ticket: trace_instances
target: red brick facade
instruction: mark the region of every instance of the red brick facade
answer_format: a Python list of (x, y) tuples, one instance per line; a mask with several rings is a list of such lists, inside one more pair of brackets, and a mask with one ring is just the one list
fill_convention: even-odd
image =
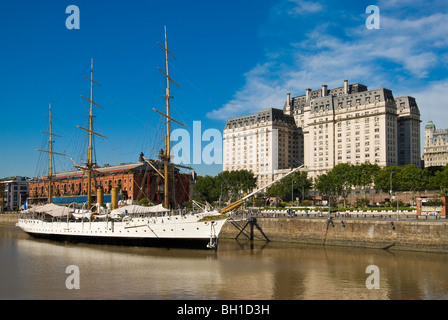
[[(140, 199), (147, 198), (152, 202), (158, 204), (163, 202), (164, 198), (164, 181), (157, 172), (148, 165), (143, 162), (134, 164), (105, 167), (97, 169), (99, 172), (92, 173), (92, 195), (93, 201), (96, 201), (97, 189), (102, 188), (105, 195), (109, 195), (114, 187), (118, 188), (122, 199), (127, 200), (131, 200), (136, 204)], [(53, 178), (53, 197), (87, 196), (87, 177), (82, 171), (71, 171), (58, 174)], [(180, 205), (190, 200), (190, 175), (176, 172), (171, 174), (172, 186), (173, 191), (169, 194), (175, 194), (175, 204)], [(47, 201), (48, 197), (48, 179), (44, 178), (29, 185), (29, 200), (33, 203), (42, 203)]]

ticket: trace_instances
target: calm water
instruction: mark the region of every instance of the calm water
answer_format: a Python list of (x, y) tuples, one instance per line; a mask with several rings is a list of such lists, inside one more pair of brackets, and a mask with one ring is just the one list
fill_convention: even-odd
[[(321, 246), (240, 241), (221, 239), (218, 252), (187, 250), (176, 250), (68, 244), (34, 239), (14, 226), (0, 224), (0, 299), (159, 299), (168, 300), (263, 299), (271, 300), (344, 299), (448, 299), (448, 254), (406, 252)], [(66, 268), (71, 265), (79, 266), (80, 288), (69, 290), (66, 286), (66, 280), (71, 274), (66, 273)], [(368, 265), (377, 265), (379, 273), (379, 289), (366, 289), (366, 279), (370, 276), (365, 272)]]

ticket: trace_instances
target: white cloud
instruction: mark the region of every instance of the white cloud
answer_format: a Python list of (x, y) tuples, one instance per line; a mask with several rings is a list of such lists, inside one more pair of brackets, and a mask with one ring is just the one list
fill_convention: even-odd
[(380, 0), (378, 4), (379, 7), (382, 8), (392, 8), (396, 9), (397, 8), (401, 8), (404, 6), (409, 6), (417, 4), (415, 0)]
[[(419, 18), (401, 18), (397, 16), (381, 15), (381, 30), (368, 30), (363, 21), (352, 19), (357, 24), (341, 28), (345, 33), (332, 32), (335, 22), (329, 23), (316, 22), (316, 27), (300, 41), (290, 41), (289, 48), (281, 47), (276, 51), (271, 49), (266, 56), (267, 62), (259, 64), (246, 74), (246, 84), (234, 95), (233, 99), (220, 108), (209, 113), (207, 117), (223, 120), (238, 116), (254, 113), (261, 109), (273, 107), (279, 108), (283, 107), (287, 91), (294, 95), (303, 95), (307, 87), (318, 89), (323, 82), (331, 87), (342, 86), (345, 77), (351, 81), (364, 83), (371, 88), (387, 87), (394, 91), (403, 91), (403, 95), (416, 96), (418, 104), (427, 92), (436, 97), (424, 102), (428, 104), (428, 110), (437, 110), (437, 101), (446, 100), (440, 90), (448, 81), (431, 87), (430, 76), (437, 68), (448, 66), (443, 58), (447, 56), (448, 42), (446, 35), (448, 34), (448, 14), (437, 12), (431, 13), (423, 12)], [(304, 8), (306, 1), (295, 0), (296, 9)], [(270, 28), (275, 30), (275, 21), (270, 21)], [(308, 7), (309, 12), (319, 9)], [(391, 3), (389, 7), (398, 6)], [(332, 13), (333, 18), (338, 13)], [(290, 61), (286, 66), (284, 61)]]
[(398, 10), (402, 11), (411, 10), (416, 12), (420, 9), (436, 8), (441, 7), (446, 8), (446, 0), (428, 0), (424, 1), (418, 0), (379, 0), (377, 4), (381, 9), (390, 10)]
[(288, 14), (295, 15), (300, 15), (319, 12), (323, 10), (323, 8), (321, 4), (317, 2), (308, 1), (300, 0), (289, 0), (289, 2), (293, 3), (295, 6), (288, 11)]
[(234, 98), (221, 108), (218, 110), (214, 110), (206, 115), (210, 118), (224, 120), (238, 116), (252, 113), (265, 108), (278, 107), (279, 96), (282, 92), (281, 88), (279, 87), (278, 80), (272, 79), (272, 75), (275, 67), (271, 64), (266, 64), (262, 65), (259, 65), (246, 74), (246, 85), (239, 91), (235, 94)]
[(448, 98), (446, 94), (448, 86), (448, 79), (437, 81), (438, 82), (431, 83), (431, 85), (416, 91), (411, 95), (415, 97), (420, 110), (422, 123), (424, 126), (430, 119), (435, 123), (437, 127), (442, 128), (446, 128), (446, 110), (448, 107)]

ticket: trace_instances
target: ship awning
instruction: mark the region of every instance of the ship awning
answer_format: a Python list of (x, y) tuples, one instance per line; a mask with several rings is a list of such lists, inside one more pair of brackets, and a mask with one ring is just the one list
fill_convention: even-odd
[(118, 215), (133, 214), (138, 213), (136, 214), (153, 213), (158, 213), (169, 212), (169, 209), (164, 208), (162, 204), (158, 204), (160, 205), (152, 206), (128, 205), (117, 209), (114, 209), (111, 213), (111, 215)]
[(23, 211), (25, 213), (43, 213), (48, 214), (54, 217), (58, 217), (65, 216), (69, 213), (69, 211), (68, 207), (63, 206), (59, 206), (51, 203), (52, 204), (48, 204), (41, 206), (33, 207)]

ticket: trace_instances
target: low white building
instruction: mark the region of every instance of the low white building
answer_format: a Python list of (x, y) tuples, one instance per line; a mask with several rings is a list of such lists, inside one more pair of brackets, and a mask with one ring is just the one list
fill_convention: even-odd
[(0, 210), (7, 212), (17, 211), (17, 210), (21, 209), (28, 197), (29, 193), (29, 188), (30, 178), (18, 176), (5, 179), (0, 181), (2, 193), (2, 204)]
[(433, 121), (429, 121), (425, 128), (425, 141), (423, 157), (424, 165), (425, 167), (436, 166), (444, 166), (448, 164), (448, 129), (437, 129)]

